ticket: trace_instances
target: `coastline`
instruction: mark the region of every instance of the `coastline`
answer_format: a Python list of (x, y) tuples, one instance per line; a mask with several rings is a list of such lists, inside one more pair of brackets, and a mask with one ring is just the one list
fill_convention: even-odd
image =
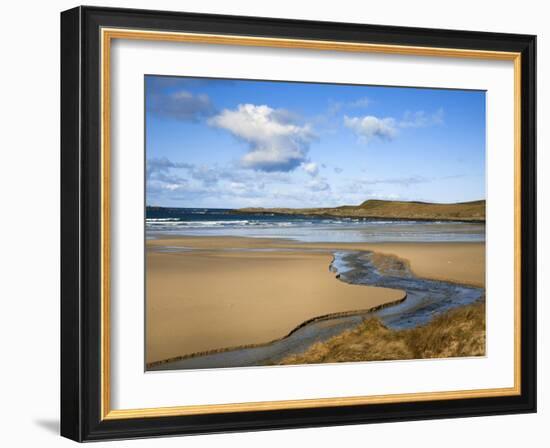
[[(199, 355), (242, 347), (268, 344), (286, 337), (308, 322), (349, 314), (363, 314), (369, 310), (402, 301), (405, 296), (405, 291), (369, 286), (348, 284), (335, 278), (335, 274), (328, 270), (334, 250), (349, 250), (370, 251), (392, 255), (407, 262), (415, 275), (448, 281), (479, 286), (484, 286), (484, 243), (305, 243), (280, 239), (233, 237), (169, 237), (147, 240), (147, 364), (152, 365), (172, 359)], [(186, 315), (185, 326), (181, 325), (181, 315)], [(244, 271), (246, 279), (241, 278)]]
[(381, 242), (365, 243), (361, 242), (317, 243), (303, 242), (281, 238), (268, 238), (256, 237), (252, 238), (228, 236), (174, 236), (160, 235), (153, 239), (147, 240), (147, 249), (163, 247), (186, 248), (197, 250), (203, 250), (207, 249), (218, 250), (239, 248), (244, 249), (280, 249), (284, 250), (311, 249), (331, 251), (340, 250), (355, 250), (372, 251), (406, 260), (410, 265), (411, 270), (419, 277), (481, 287), (485, 287), (485, 242)]
[(249, 210), (245, 209), (237, 209), (232, 211), (237, 214), (247, 215), (251, 214), (264, 215), (268, 216), (273, 215), (285, 216), (285, 215), (305, 217), (320, 218), (356, 219), (363, 219), (371, 221), (385, 221), (390, 220), (396, 222), (408, 222), (413, 221), (430, 223), (439, 222), (463, 224), (486, 224), (486, 218), (470, 217), (447, 217), (449, 216), (436, 217), (408, 216), (404, 217), (388, 215), (361, 215), (349, 213), (342, 213), (320, 212), (316, 213), (306, 212), (300, 212), (290, 213), (287, 211), (260, 210), (254, 209)]
[(416, 201), (393, 201), (370, 199), (358, 205), (346, 205), (335, 207), (307, 208), (246, 208), (234, 210), (238, 213), (248, 214), (252, 213), (261, 214), (295, 215), (306, 216), (372, 219), (409, 220), (426, 221), (471, 222), (485, 222), (485, 200), (456, 203), (431, 203)]

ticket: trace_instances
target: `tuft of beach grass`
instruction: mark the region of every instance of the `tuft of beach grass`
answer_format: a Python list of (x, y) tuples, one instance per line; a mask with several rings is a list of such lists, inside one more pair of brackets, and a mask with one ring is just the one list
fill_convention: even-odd
[(281, 365), (393, 360), (485, 356), (485, 301), (481, 300), (475, 303), (451, 310), (435, 318), (426, 325), (404, 330), (393, 330), (386, 327), (378, 317), (368, 318), (360, 325), (322, 342), (316, 343), (303, 353), (289, 356), (280, 361)]

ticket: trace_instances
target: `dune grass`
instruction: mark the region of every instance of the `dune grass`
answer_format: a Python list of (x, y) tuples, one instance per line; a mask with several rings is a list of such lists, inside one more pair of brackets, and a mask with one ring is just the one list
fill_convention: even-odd
[(298, 214), (303, 215), (329, 216), (359, 218), (392, 219), (442, 220), (449, 221), (464, 221), (485, 222), (485, 200), (457, 203), (430, 203), (414, 201), (394, 201), (370, 199), (358, 205), (346, 205), (337, 207), (311, 208), (245, 208), (236, 210), (242, 213)]
[(426, 325), (406, 330), (391, 330), (384, 326), (380, 319), (371, 317), (358, 326), (326, 341), (314, 344), (306, 352), (286, 357), (279, 364), (283, 365), (345, 362), (416, 359), (479, 356), (485, 356), (485, 300), (473, 304), (454, 309), (435, 318)]

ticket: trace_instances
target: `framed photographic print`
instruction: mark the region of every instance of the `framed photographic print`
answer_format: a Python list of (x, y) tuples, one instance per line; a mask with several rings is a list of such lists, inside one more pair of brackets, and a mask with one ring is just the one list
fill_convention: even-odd
[(76, 441), (536, 412), (536, 351), (535, 36), (88, 7), (80, 7), (61, 13), (62, 329), (61, 434)]

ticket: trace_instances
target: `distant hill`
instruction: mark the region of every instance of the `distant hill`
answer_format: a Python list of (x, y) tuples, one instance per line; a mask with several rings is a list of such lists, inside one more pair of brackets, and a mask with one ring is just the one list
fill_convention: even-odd
[(368, 200), (357, 206), (342, 206), (330, 208), (243, 208), (235, 211), (240, 213), (281, 214), (315, 216), (322, 216), (356, 218), (419, 220), (463, 221), (480, 222), (485, 222), (485, 200), (459, 203), (437, 203), (376, 200)]

